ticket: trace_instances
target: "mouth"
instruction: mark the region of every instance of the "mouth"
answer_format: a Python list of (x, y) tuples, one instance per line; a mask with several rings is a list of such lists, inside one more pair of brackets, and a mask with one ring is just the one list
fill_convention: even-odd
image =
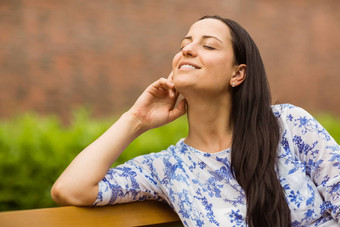
[(189, 63), (183, 63), (179, 65), (179, 69), (182, 70), (188, 70), (201, 69), (197, 66)]

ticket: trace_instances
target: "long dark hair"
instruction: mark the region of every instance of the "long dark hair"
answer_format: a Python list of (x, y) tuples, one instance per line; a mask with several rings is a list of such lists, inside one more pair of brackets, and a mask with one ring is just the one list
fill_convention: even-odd
[(271, 109), (271, 98), (269, 85), (263, 63), (258, 48), (246, 30), (234, 21), (216, 16), (204, 16), (199, 20), (211, 18), (219, 20), (225, 23), (229, 28), (231, 35), (234, 54), (234, 64), (247, 64), (246, 78), (241, 85), (232, 88), (232, 103), (230, 124), (233, 128), (231, 159), (231, 164), (234, 176), (245, 192), (247, 204), (247, 222), (250, 227), (282, 227), (291, 226), (291, 222), (290, 211), (284, 193), (283, 189), (277, 177), (276, 172), (277, 149), (280, 137), (280, 131), (278, 123)]

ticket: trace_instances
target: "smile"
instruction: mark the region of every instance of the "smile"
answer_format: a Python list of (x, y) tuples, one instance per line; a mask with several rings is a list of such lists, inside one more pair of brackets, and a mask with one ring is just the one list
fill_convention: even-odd
[(198, 68), (192, 65), (186, 64), (185, 64), (179, 67), (181, 68), (178, 69), (198, 69)]

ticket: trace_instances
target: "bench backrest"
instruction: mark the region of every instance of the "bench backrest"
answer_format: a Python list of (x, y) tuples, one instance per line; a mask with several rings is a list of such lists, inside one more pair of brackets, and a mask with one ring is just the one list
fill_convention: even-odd
[(137, 202), (103, 207), (75, 207), (71, 206), (67, 207), (61, 207), (16, 211), (0, 212), (0, 227), (19, 227), (17, 226), (34, 227), (44, 226), (51, 227), (68, 227), (83, 226), (81, 227), (98, 226), (102, 227), (111, 226), (146, 226), (150, 225), (161, 226), (182, 226), (179, 218), (177, 215), (167, 204), (155, 201), (145, 201), (141, 202)]

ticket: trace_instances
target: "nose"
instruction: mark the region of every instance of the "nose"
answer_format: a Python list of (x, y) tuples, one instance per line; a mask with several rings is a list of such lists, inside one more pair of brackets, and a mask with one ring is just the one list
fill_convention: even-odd
[(191, 44), (188, 44), (184, 47), (182, 49), (182, 55), (188, 57), (193, 57), (197, 55), (197, 53), (196, 48), (194, 43), (189, 43)]

